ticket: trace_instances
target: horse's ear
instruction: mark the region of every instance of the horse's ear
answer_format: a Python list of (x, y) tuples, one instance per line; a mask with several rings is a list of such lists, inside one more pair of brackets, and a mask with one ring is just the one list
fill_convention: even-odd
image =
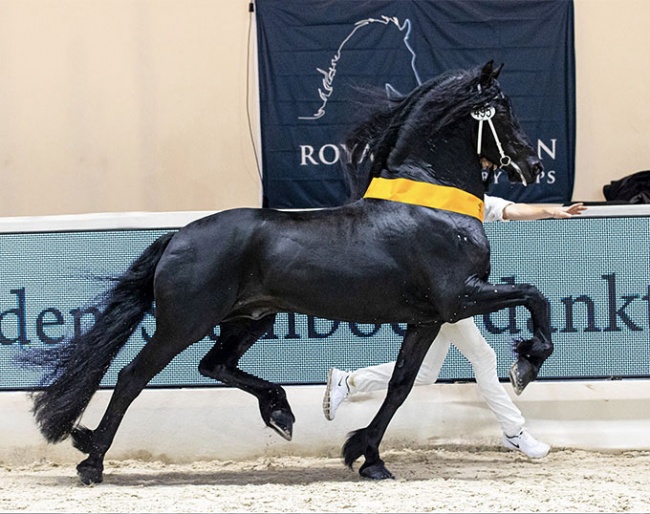
[(504, 64), (505, 63), (501, 63), (497, 69), (493, 71), (493, 78), (497, 80), (503, 68)]
[(490, 86), (494, 78), (494, 62), (495, 61), (491, 60), (485, 64), (482, 69), (481, 72), (478, 84), (479, 84), (480, 88), (486, 88)]

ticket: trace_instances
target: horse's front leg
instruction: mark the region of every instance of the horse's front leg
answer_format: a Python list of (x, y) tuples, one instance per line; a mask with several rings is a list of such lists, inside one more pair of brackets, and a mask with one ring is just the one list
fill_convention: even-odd
[(527, 286), (533, 290), (525, 292), (526, 300), (524, 304), (531, 314), (533, 337), (527, 340), (520, 340), (516, 342), (515, 347), (517, 358), (509, 370), (509, 377), (516, 394), (521, 394), (527, 385), (536, 379), (543, 362), (553, 353), (553, 345), (551, 337), (550, 306), (548, 302), (538, 290), (532, 286)]
[(217, 342), (199, 363), (199, 370), (202, 375), (218, 380), (229, 386), (237, 387), (253, 395), (258, 399), (261, 416), (266, 425), (272, 428), (285, 439), (291, 440), (293, 425), (295, 418), (286, 397), (286, 393), (281, 386), (242, 371), (237, 367), (240, 359), (244, 354), (258, 339), (272, 328), (276, 315), (270, 315), (258, 320), (238, 320), (221, 324), (221, 333)]
[(517, 341), (514, 347), (517, 357), (510, 370), (510, 379), (516, 393), (520, 394), (528, 384), (536, 379), (540, 368), (544, 361), (553, 353), (553, 344), (551, 339), (550, 308), (547, 300), (535, 286), (528, 284), (502, 284), (496, 285), (486, 282), (476, 281), (471, 286), (471, 291), (464, 295), (460, 310), (462, 318), (496, 311), (504, 308), (522, 305), (531, 313), (533, 335), (531, 339)]
[(363, 455), (366, 460), (359, 470), (361, 476), (373, 479), (380, 479), (393, 478), (392, 474), (385, 466), (379, 454), (379, 446), (392, 417), (408, 396), (424, 358), (440, 329), (441, 324), (434, 324), (425, 326), (409, 326), (405, 335), (388, 388), (386, 397), (377, 414), (367, 427), (351, 433), (348, 438), (343, 448), (343, 456), (346, 465), (351, 468), (354, 462)]

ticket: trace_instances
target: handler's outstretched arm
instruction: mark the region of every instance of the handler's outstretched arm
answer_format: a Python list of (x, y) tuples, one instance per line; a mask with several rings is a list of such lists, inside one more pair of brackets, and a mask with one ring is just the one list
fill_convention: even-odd
[(570, 218), (580, 214), (587, 209), (581, 202), (568, 206), (564, 206), (548, 204), (534, 204), (518, 203), (508, 204), (503, 210), (503, 220), (534, 220), (550, 218), (560, 219), (565, 218)]

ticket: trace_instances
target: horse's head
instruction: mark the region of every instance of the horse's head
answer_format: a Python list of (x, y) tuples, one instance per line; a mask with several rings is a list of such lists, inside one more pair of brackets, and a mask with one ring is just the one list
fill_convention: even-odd
[[(346, 147), (350, 152), (346, 172), (352, 199), (361, 198), (372, 178), (383, 175), (437, 183), (457, 187), (478, 195), (483, 193), (483, 182), (477, 173), (479, 160), (485, 159), (506, 171), (511, 180), (531, 184), (544, 168), (512, 111), (511, 102), (501, 91), (497, 78), (501, 68), (495, 69), (491, 60), (484, 66), (468, 70), (449, 71), (423, 84), (404, 96), (400, 95), (393, 89), (381, 94), (383, 105), (372, 112), (366, 121), (357, 126), (346, 139)], [(371, 164), (367, 165), (366, 155), (372, 155)]]
[(477, 96), (477, 101), (470, 114), (477, 122), (476, 126), (477, 152), (480, 158), (486, 159), (492, 163), (495, 169), (500, 168), (506, 171), (510, 180), (516, 182), (521, 182), (525, 185), (532, 183), (543, 170), (543, 166), (528, 138), (522, 129), (513, 111), (510, 99), (502, 93), (497, 80), (503, 65), (495, 69), (492, 60), (482, 67), (478, 76), (472, 84)]

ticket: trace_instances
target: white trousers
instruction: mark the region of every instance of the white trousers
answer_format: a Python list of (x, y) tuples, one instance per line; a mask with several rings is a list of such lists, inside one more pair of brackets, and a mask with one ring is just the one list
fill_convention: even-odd
[[(450, 346), (452, 342), (472, 366), (479, 391), (494, 414), (504, 433), (510, 436), (518, 434), (525, 424), (525, 420), (498, 379), (496, 354), (479, 331), (472, 318), (467, 318), (452, 324), (444, 324), (424, 359), (415, 381), (415, 385), (428, 385), (436, 382)], [(351, 394), (386, 389), (394, 368), (395, 361), (383, 364), (359, 369), (352, 373), (349, 381)]]

